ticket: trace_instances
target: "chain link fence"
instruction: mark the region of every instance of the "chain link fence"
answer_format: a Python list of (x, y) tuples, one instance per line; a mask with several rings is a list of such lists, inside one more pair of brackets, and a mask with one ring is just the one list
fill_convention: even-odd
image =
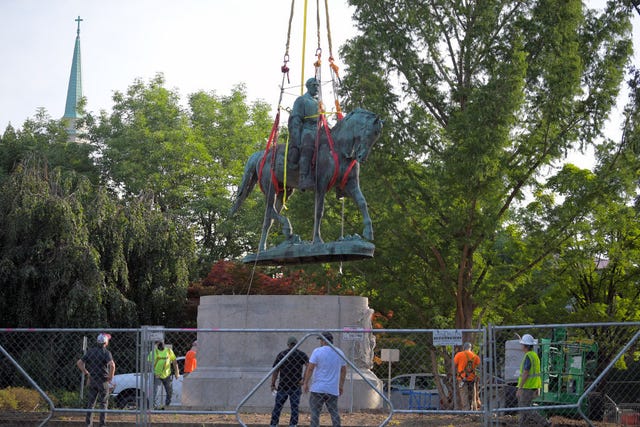
[[(417, 415), (428, 425), (430, 419), (451, 419), (450, 424), (459, 425), (456, 420), (475, 420), (478, 425), (518, 425), (518, 416), (535, 414), (560, 426), (565, 419), (576, 425), (640, 425), (640, 400), (639, 323), (612, 323), (530, 326), (491, 326), (475, 330), (382, 330), (352, 329), (332, 330), (334, 346), (342, 350), (347, 370), (343, 395), (338, 399), (341, 414), (364, 413), (370, 425), (385, 425), (391, 420), (406, 414)], [(148, 327), (140, 329), (0, 329), (0, 423), (33, 421), (35, 426), (61, 414), (82, 421), (86, 411), (87, 379), (75, 364), (88, 348), (95, 345), (98, 333), (106, 332), (111, 335), (109, 347), (116, 365), (116, 376), (111, 384), (108, 416), (145, 425), (153, 423), (154, 417), (168, 413), (187, 417), (204, 414), (225, 417), (242, 426), (245, 414), (264, 414), (265, 423), (279, 421), (282, 426), (295, 420), (289, 402), (299, 400), (299, 425), (308, 425), (309, 409), (308, 396), (295, 392), (303, 377), (307, 359), (318, 345), (321, 330), (247, 330), (169, 329)], [(524, 353), (518, 337), (531, 334), (538, 343), (533, 347), (540, 360), (542, 388), (530, 407), (519, 408), (516, 387)], [(171, 397), (168, 401), (165, 389), (153, 380), (154, 351), (160, 340), (176, 354), (180, 375), (171, 379)], [(469, 344), (481, 362), (475, 367), (475, 379), (466, 383), (453, 363), (464, 342)], [(197, 368), (185, 376), (185, 354), (197, 344)], [(279, 418), (269, 418), (275, 403), (282, 403)], [(473, 401), (467, 407), (462, 398)], [(101, 410), (95, 408), (94, 421)]]
[(493, 395), (499, 397), (491, 409), (494, 414), (506, 413), (505, 408), (518, 404), (514, 395), (523, 356), (517, 339), (525, 334), (533, 335), (536, 342), (534, 349), (540, 359), (542, 385), (539, 396), (534, 399), (534, 405), (540, 415), (552, 420), (558, 417), (584, 420), (587, 425), (640, 425), (640, 366), (638, 360), (640, 345), (638, 341), (640, 333), (638, 323), (603, 323), (599, 324), (580, 324), (506, 327), (498, 326), (486, 328), (491, 347), (487, 353), (495, 363), (488, 363), (489, 378), (497, 378), (494, 382), (486, 385)]

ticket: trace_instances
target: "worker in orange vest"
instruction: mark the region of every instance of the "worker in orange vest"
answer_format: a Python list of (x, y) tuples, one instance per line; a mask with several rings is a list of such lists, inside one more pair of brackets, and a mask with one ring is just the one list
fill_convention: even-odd
[(195, 370), (197, 366), (197, 352), (198, 342), (197, 340), (192, 343), (191, 349), (185, 355), (184, 374), (185, 377)]
[(463, 351), (458, 352), (454, 358), (454, 363), (456, 367), (458, 382), (463, 410), (478, 410), (478, 402), (477, 383), (478, 377), (476, 372), (477, 368), (480, 364), (480, 358), (472, 350), (472, 343), (466, 342), (463, 346)]

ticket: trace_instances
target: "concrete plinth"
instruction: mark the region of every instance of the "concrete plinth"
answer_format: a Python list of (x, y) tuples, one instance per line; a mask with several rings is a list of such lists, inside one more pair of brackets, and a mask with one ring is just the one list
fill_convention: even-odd
[[(198, 332), (198, 368), (183, 381), (182, 405), (196, 408), (222, 410), (234, 410), (267, 375), (277, 354), (285, 349), (288, 336), (295, 335), (301, 343), (299, 349), (310, 355), (313, 349), (319, 345), (315, 335), (304, 340), (304, 333), (253, 332), (214, 332)], [(299, 329), (332, 330), (352, 327), (370, 329), (372, 311), (368, 306), (368, 298), (349, 296), (326, 296), (285, 295), (281, 296), (206, 296), (201, 298), (198, 313), (198, 329)], [(381, 389), (382, 383), (371, 371), (375, 338), (371, 333), (334, 333), (334, 344), (341, 349), (367, 379)], [(382, 407), (382, 399), (362, 378), (358, 372), (348, 369), (343, 395), (339, 400), (339, 406), (343, 409), (377, 409)], [(270, 391), (270, 379), (266, 380), (243, 405), (244, 409), (259, 412), (273, 409), (274, 399)], [(308, 408), (308, 398), (304, 395), (301, 400), (301, 409)]]

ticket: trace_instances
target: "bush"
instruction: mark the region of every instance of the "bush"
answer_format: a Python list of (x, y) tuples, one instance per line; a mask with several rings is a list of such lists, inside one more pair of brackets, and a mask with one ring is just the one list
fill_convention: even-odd
[(35, 411), (44, 405), (44, 401), (40, 395), (34, 390), (21, 387), (9, 387), (0, 391), (0, 409), (5, 410), (14, 410), (26, 412)]
[(83, 407), (83, 399), (80, 398), (79, 392), (73, 391), (68, 391), (62, 390), (56, 393), (57, 398), (56, 407), (71, 408), (78, 408)]
[(0, 411), (16, 410), (18, 405), (17, 401), (15, 397), (11, 392), (11, 391), (7, 389), (2, 389), (4, 390), (0, 390)]

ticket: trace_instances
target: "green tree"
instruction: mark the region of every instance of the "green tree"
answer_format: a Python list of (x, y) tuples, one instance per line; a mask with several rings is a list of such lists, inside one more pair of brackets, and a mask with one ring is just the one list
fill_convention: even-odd
[[(556, 319), (566, 319), (570, 321), (635, 321), (640, 315), (637, 292), (640, 270), (637, 263), (640, 223), (637, 212), (632, 206), (639, 193), (637, 173), (640, 168), (640, 158), (636, 149), (637, 137), (637, 119), (640, 108), (637, 95), (637, 82), (640, 75), (633, 69), (629, 83), (630, 99), (623, 111), (622, 134), (619, 141), (604, 137), (596, 146), (595, 155), (597, 162), (592, 171), (578, 168), (573, 165), (565, 165), (560, 172), (547, 181), (543, 193), (538, 199), (538, 203), (529, 205), (530, 212), (519, 214), (528, 228), (543, 231), (525, 236), (535, 242), (528, 242), (527, 246), (541, 252), (540, 248), (547, 247), (552, 256), (537, 268), (530, 280), (555, 285), (556, 289), (551, 291), (552, 298), (548, 302), (558, 304)], [(541, 225), (541, 221), (569, 224), (573, 233), (565, 233), (566, 239), (558, 246), (547, 245), (544, 234), (549, 230)], [(526, 311), (533, 315), (525, 321), (542, 321), (545, 314), (530, 307)], [(563, 199), (563, 204), (552, 203), (556, 199)], [(560, 308), (569, 308), (570, 313)]]
[(64, 326), (73, 327), (105, 325), (107, 320), (102, 305), (105, 296), (102, 287), (102, 275), (98, 265), (98, 254), (88, 243), (89, 238), (82, 204), (78, 199), (78, 195), (91, 190), (85, 179), (81, 178), (76, 182), (61, 176), (59, 172), (47, 173), (46, 163), (35, 155), (25, 160), (11, 176), (3, 182), (0, 194), (0, 308), (3, 324), (24, 327)]
[(92, 139), (102, 147), (101, 158), (102, 172), (106, 179), (126, 197), (140, 196), (145, 192), (162, 211), (179, 213), (188, 208), (197, 181), (209, 162), (209, 158), (202, 144), (195, 140), (186, 114), (179, 105), (179, 94), (164, 88), (164, 78), (160, 73), (147, 84), (138, 79), (130, 86), (125, 95), (117, 91), (113, 97), (114, 101), (113, 112), (110, 116), (104, 116), (92, 130)]
[(32, 155), (2, 183), (0, 194), (0, 319), (4, 325), (18, 327), (96, 327), (100, 326), (127, 327), (137, 326), (143, 323), (179, 326), (185, 317), (182, 308), (186, 300), (190, 264), (195, 254), (194, 239), (190, 230), (150, 206), (146, 200), (132, 201), (125, 205), (101, 189), (96, 192), (86, 178), (80, 176), (62, 175), (58, 169), (49, 171), (44, 160)]
[(248, 103), (244, 86), (240, 85), (232, 89), (229, 96), (220, 96), (213, 93), (197, 92), (189, 96), (190, 120), (196, 139), (202, 143), (210, 159), (210, 163), (197, 188), (192, 208), (193, 220), (199, 231), (201, 251), (198, 262), (200, 275), (205, 275), (216, 260), (239, 256), (247, 250), (249, 240), (255, 233), (256, 224), (260, 224), (264, 208), (256, 207), (257, 193), (242, 214), (229, 219), (228, 215), (234, 191), (239, 184), (247, 160), (253, 152), (264, 149), (272, 120), (269, 115), (271, 107), (263, 102)]
[[(515, 209), (529, 191), (544, 204), (546, 196), (537, 189), (545, 184), (542, 178), (573, 149), (593, 144), (614, 104), (631, 50), (629, 8), (612, 1), (603, 15), (583, 8), (581, 1), (569, 0), (451, 2), (442, 0), (402, 2), (351, 0), (361, 34), (343, 49), (350, 71), (343, 81), (351, 102), (387, 115), (385, 132), (372, 167), (363, 169), (363, 181), (377, 232), (376, 262), (365, 269), (374, 296), (401, 318), (433, 326), (444, 326), (454, 317), (454, 327), (469, 328), (479, 319), (479, 307), (489, 304), (506, 289), (525, 284), (526, 273), (541, 262), (572, 233), (575, 221), (583, 216), (579, 209), (564, 209), (562, 217), (546, 217), (534, 231), (516, 224)], [(534, 232), (546, 234), (546, 245), (517, 252), (518, 241)], [(511, 251), (512, 262), (506, 263), (500, 244)]]
[(184, 316), (183, 310), (190, 278), (190, 270), (195, 254), (195, 241), (192, 231), (179, 220), (175, 220), (153, 207), (150, 200), (132, 200), (124, 210), (122, 217), (126, 224), (123, 246), (130, 286), (126, 295), (138, 308), (138, 320), (143, 324), (162, 324), (168, 326), (180, 326)]
[[(579, 169), (572, 165), (566, 165), (560, 173), (548, 180), (546, 187), (548, 196), (565, 199), (559, 209), (551, 208), (550, 212), (561, 217), (572, 207), (585, 210), (583, 215), (570, 214), (574, 219), (572, 230), (562, 244), (552, 249), (552, 255), (530, 275), (530, 280), (545, 284), (549, 290), (547, 295), (539, 296), (535, 304), (513, 294), (513, 299), (524, 305), (523, 311), (531, 315), (523, 320), (530, 322), (544, 322), (552, 312), (556, 321), (579, 322), (605, 322), (638, 321), (640, 317), (640, 266), (637, 261), (640, 254), (640, 218), (632, 203), (639, 193), (637, 173), (640, 169), (640, 157), (635, 150), (639, 106), (635, 91), (638, 76), (635, 71), (630, 82), (631, 98), (623, 113), (623, 132), (620, 141), (605, 138), (597, 147), (596, 155), (597, 161), (593, 171)], [(600, 369), (632, 338), (634, 330), (621, 330), (614, 334), (603, 328), (585, 328), (584, 335), (598, 343)], [(622, 359), (620, 366), (628, 361)], [(531, 246), (540, 246), (538, 241)], [(540, 218), (551, 218), (540, 214)]]
[(59, 168), (61, 172), (66, 173), (73, 171), (83, 175), (93, 183), (97, 183), (99, 179), (99, 172), (91, 158), (96, 149), (92, 144), (70, 142), (68, 134), (62, 121), (51, 120), (45, 109), (41, 108), (34, 117), (26, 120), (21, 129), (16, 130), (10, 124), (6, 129), (4, 134), (0, 140), (0, 179), (9, 174), (22, 162), (27, 158), (35, 155), (46, 162), (46, 166), (50, 169)]
[(106, 180), (112, 188), (126, 199), (143, 198), (157, 204), (159, 208), (192, 229), (198, 244), (197, 271), (204, 275), (215, 260), (240, 255), (244, 250), (243, 240), (247, 232), (243, 225), (244, 219), (228, 220), (227, 216), (234, 187), (241, 177), (244, 163), (252, 151), (263, 148), (270, 124), (269, 107), (263, 102), (248, 103), (242, 86), (235, 87), (229, 97), (199, 92), (189, 95), (189, 109), (181, 108), (179, 93), (164, 88), (164, 76), (158, 75), (147, 84), (137, 80), (124, 94), (115, 92), (113, 113), (89, 118), (91, 140), (101, 148), (101, 166)]

